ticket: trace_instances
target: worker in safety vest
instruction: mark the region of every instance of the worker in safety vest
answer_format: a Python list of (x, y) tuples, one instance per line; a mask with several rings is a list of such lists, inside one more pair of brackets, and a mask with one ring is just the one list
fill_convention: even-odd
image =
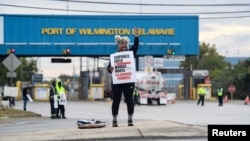
[(223, 88), (221, 86), (217, 89), (217, 93), (219, 105), (217, 106), (223, 106)]
[(51, 115), (51, 119), (56, 119), (56, 114), (58, 110), (58, 103), (56, 89), (56, 80), (52, 80), (52, 83), (50, 89), (50, 94), (49, 92), (50, 96), (49, 98), (50, 100), (50, 105), (51, 113), (50, 111)]
[(66, 119), (65, 114), (66, 97), (66, 95), (64, 87), (63, 88), (62, 83), (59, 79), (56, 84), (56, 89), (58, 100), (58, 106), (57, 117), (60, 118)]
[(205, 97), (206, 93), (206, 90), (202, 84), (201, 87), (198, 88), (198, 91), (199, 99), (197, 103), (197, 105), (199, 105), (201, 101), (201, 105), (204, 106)]
[(140, 98), (139, 100), (140, 96), (139, 98), (139, 93), (137, 89), (138, 88), (135, 88), (133, 93), (134, 101), (134, 107), (137, 103), (137, 105), (140, 105)]

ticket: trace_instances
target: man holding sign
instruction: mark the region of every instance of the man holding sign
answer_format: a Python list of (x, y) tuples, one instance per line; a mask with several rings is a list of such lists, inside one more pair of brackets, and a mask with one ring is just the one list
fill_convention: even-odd
[(33, 102), (33, 100), (30, 95), (30, 91), (29, 87), (25, 87), (23, 90), (22, 95), (23, 93), (23, 110), (26, 111), (27, 109), (27, 103), (29, 102)]
[(135, 62), (134, 57), (136, 54), (138, 50), (139, 44), (139, 32), (137, 28), (133, 28), (135, 29), (133, 31), (135, 36), (134, 39), (134, 43), (130, 49), (129, 46), (129, 39), (127, 36), (123, 37), (119, 36), (121, 35), (116, 35), (115, 37), (118, 48), (118, 52), (110, 55), (110, 61), (108, 66), (107, 67), (107, 71), (112, 74), (112, 90), (113, 96), (112, 94), (113, 99), (112, 108), (113, 123), (113, 127), (117, 127), (118, 126), (117, 121), (117, 119), (119, 108), (120, 103), (122, 95), (123, 94), (126, 100), (128, 116), (128, 126), (133, 126), (133, 122), (132, 118), (134, 111), (133, 95), (135, 84), (136, 79), (135, 76), (136, 71), (135, 66)]

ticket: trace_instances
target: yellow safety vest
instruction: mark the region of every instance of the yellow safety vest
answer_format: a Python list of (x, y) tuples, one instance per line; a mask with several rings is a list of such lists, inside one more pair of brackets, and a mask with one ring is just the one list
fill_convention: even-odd
[(223, 94), (223, 88), (218, 88), (220, 89), (217, 89), (218, 96), (222, 96)]
[(138, 90), (134, 90), (134, 91), (133, 95), (138, 96)]
[(198, 89), (198, 95), (206, 95), (206, 91), (204, 87), (203, 89), (202, 87)]

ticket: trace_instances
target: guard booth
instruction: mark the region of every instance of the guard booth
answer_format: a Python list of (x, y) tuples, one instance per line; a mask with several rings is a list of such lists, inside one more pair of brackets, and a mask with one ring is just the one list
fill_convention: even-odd
[(196, 89), (195, 92), (195, 96), (197, 100), (199, 98), (198, 94), (198, 90), (201, 86), (205, 86), (204, 87), (206, 90), (207, 94), (205, 95), (205, 99), (211, 100), (212, 98), (212, 85), (210, 84), (198, 84)]
[(89, 90), (90, 89), (88, 97), (88, 99), (93, 100), (104, 100), (104, 89), (103, 74), (103, 70), (101, 70), (105, 68), (98, 68), (98, 71), (94, 71), (90, 73), (90, 86)]
[(50, 85), (48, 84), (35, 84), (33, 90), (34, 95), (33, 99), (36, 101), (49, 101), (49, 93)]
[(91, 84), (90, 86), (90, 90), (89, 99), (91, 100), (104, 99), (104, 84)]

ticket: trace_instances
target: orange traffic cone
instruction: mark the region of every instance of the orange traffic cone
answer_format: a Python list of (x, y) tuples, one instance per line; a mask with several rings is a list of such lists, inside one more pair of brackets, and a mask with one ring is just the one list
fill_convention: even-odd
[(248, 95), (245, 99), (244, 104), (247, 105), (249, 101), (249, 97)]
[(225, 95), (224, 102), (228, 102), (228, 97), (226, 96)]

